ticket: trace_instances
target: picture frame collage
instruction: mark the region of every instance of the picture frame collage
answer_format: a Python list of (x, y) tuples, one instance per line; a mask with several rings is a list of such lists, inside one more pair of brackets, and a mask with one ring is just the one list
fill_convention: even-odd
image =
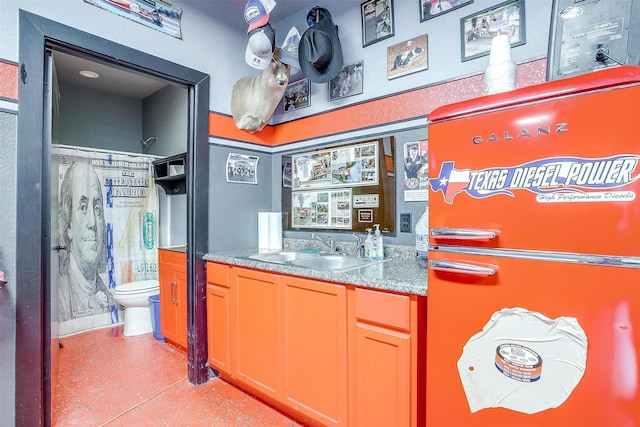
[[(507, 0), (460, 18), (460, 38), (461, 62), (472, 60), (490, 54), (491, 38), (499, 35), (508, 35), (511, 47), (519, 46), (526, 43), (525, 30), (525, 0)], [(387, 79), (391, 80), (429, 69), (428, 34), (421, 34), (387, 47)], [(394, 0), (367, 0), (360, 4), (362, 36), (362, 47), (364, 48), (395, 36)], [(364, 93), (364, 59), (345, 64), (339, 74), (328, 83), (328, 98), (331, 102)], [(474, 3), (474, 0), (417, 0), (420, 22), (426, 22)], [(288, 84), (283, 100), (283, 113), (294, 111), (310, 106), (311, 98), (310, 84), (308, 79), (302, 79)]]

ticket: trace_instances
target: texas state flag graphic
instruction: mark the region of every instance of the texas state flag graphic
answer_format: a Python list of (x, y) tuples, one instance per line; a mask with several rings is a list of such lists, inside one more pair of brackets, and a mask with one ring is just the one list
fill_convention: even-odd
[(470, 170), (457, 170), (453, 168), (455, 162), (446, 162), (441, 165), (440, 173), (438, 178), (429, 180), (433, 192), (442, 191), (444, 196), (444, 200), (448, 203), (452, 203), (454, 196), (467, 188), (470, 182)]

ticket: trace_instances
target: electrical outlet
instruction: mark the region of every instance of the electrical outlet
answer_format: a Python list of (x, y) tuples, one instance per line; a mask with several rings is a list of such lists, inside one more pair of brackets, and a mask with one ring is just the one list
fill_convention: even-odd
[(411, 214), (409, 213), (403, 213), (401, 214), (400, 215), (400, 232), (405, 233), (411, 233)]

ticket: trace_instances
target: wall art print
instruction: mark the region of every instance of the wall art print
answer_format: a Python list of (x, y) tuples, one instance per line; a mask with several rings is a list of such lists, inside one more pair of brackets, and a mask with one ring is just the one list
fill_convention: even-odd
[(461, 35), (461, 54), (463, 62), (490, 54), (491, 39), (499, 35), (508, 35), (511, 47), (525, 44), (525, 19), (524, 0), (509, 0), (465, 17), (461, 19), (460, 27)]
[(472, 3), (475, 0), (419, 0), (420, 4), (421, 22), (434, 18)]
[(365, 47), (393, 36), (395, 32), (394, 25), (394, 21), (393, 4), (392, 0), (369, 0), (361, 4), (362, 36), (362, 45)]
[(428, 58), (427, 35), (425, 34), (388, 47), (387, 50), (387, 76), (389, 80), (420, 71), (428, 69)]
[(285, 113), (305, 108), (310, 106), (310, 80), (305, 78), (289, 84), (286, 89), (283, 98), (283, 112)]
[(344, 66), (337, 76), (333, 79), (329, 81), (329, 100), (331, 101), (363, 93), (364, 71), (364, 61), (360, 60), (360, 61)]

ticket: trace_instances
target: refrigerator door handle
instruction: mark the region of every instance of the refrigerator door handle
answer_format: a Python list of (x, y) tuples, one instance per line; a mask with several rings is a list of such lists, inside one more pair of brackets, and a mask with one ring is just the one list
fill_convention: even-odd
[(488, 240), (496, 238), (501, 233), (497, 230), (483, 229), (461, 229), (444, 227), (446, 228), (431, 228), (431, 236), (440, 239), (454, 239), (477, 240)]
[(485, 263), (477, 263), (442, 260), (429, 260), (429, 266), (434, 270), (452, 273), (457, 273), (481, 276), (492, 276), (497, 273), (499, 266)]

